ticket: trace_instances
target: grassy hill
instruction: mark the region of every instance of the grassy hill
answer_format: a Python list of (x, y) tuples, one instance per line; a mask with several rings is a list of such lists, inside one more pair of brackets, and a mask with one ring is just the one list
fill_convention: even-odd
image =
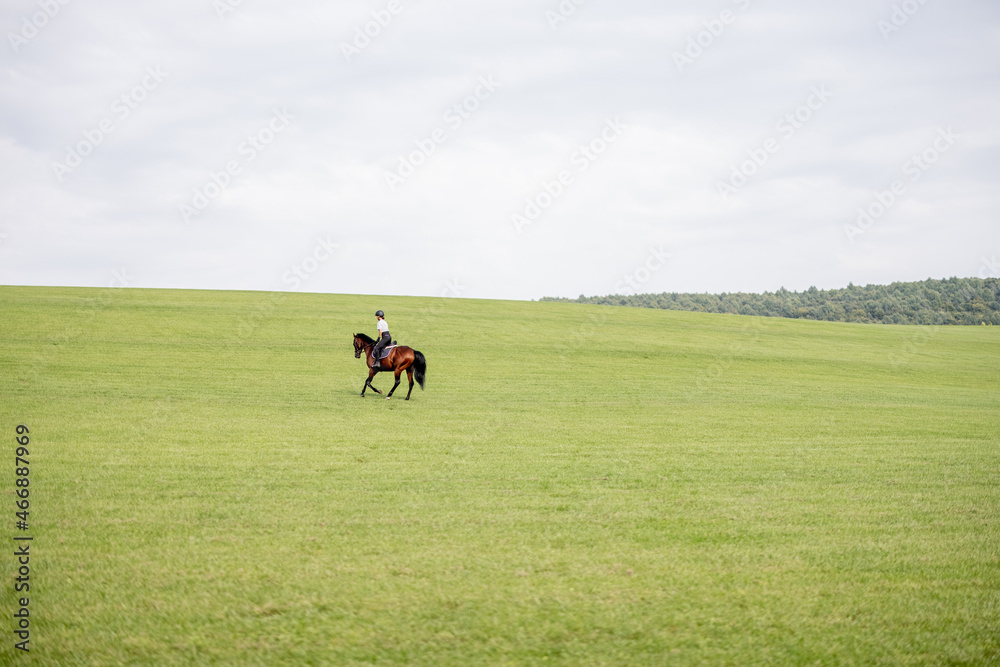
[[(0, 425), (9, 449), (1, 475), (9, 537), (32, 535), (31, 656), (37, 664), (531, 664), (991, 663), (1000, 660), (1000, 340), (997, 328), (872, 326), (572, 304), (238, 292), (0, 287)], [(374, 332), (373, 310), (383, 307), (395, 337), (427, 355), (427, 388), (408, 401), (358, 397), (366, 375), (350, 344), (354, 331)], [(15, 427), (30, 427), (30, 530), (15, 530)], [(4, 556), (4, 662), (13, 658), (14, 558)], [(383, 374), (374, 383), (386, 390), (392, 378)]]

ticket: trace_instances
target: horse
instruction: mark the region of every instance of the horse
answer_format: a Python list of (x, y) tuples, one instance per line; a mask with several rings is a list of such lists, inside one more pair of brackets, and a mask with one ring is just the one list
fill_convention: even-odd
[(372, 370), (374, 361), (372, 351), (376, 341), (365, 334), (359, 333), (354, 336), (355, 357), (359, 359), (363, 350), (365, 354), (369, 374), (361, 393), (364, 398), (366, 389), (370, 387), (380, 395), (383, 393), (371, 384), (374, 377), (380, 370), (393, 371), (395, 376), (395, 384), (385, 397), (388, 401), (399, 385), (402, 372), (406, 371), (409, 383), (409, 388), (405, 400), (409, 400), (414, 384), (414, 375), (422, 390), (424, 389), (426, 369), (426, 361), (422, 353), (407, 346), (397, 346), (390, 350), (388, 356), (381, 360), (381, 366), (379, 370)]

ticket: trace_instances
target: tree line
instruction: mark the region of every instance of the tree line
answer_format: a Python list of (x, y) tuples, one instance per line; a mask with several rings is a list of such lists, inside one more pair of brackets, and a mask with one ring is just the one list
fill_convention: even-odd
[(849, 286), (841, 289), (822, 290), (812, 287), (802, 292), (788, 291), (783, 287), (775, 292), (706, 294), (666, 292), (657, 294), (617, 295), (586, 297), (582, 295), (576, 299), (543, 297), (541, 301), (555, 301), (757, 316), (862, 323), (936, 325), (1000, 325), (1000, 278), (952, 278), (940, 280), (930, 279), (918, 282), (898, 282), (886, 285)]

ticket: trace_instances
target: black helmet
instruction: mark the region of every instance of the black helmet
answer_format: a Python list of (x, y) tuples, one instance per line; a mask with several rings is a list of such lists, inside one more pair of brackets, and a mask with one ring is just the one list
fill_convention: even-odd
[(384, 319), (384, 313), (382, 310), (378, 310), (375, 314), (376, 317), (383, 317)]

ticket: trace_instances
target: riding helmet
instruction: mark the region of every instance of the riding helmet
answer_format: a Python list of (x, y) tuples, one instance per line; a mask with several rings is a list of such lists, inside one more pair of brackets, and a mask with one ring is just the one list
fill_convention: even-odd
[(384, 317), (384, 313), (382, 310), (378, 310), (375, 314), (376, 317)]

